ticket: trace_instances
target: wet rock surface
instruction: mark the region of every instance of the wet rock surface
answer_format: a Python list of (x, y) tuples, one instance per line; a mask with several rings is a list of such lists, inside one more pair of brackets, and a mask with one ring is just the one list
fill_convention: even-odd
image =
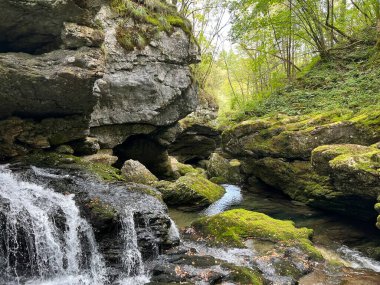
[(87, 172), (76, 169), (64, 168), (65, 169), (10, 166), (16, 173), (27, 180), (47, 187), (65, 195), (74, 194), (76, 203), (79, 207), (81, 211), (81, 215), (92, 225), (101, 252), (104, 256), (108, 264), (112, 267), (118, 268), (120, 263), (120, 252), (124, 251), (120, 239), (116, 238), (120, 235), (120, 218), (127, 209), (133, 212), (135, 222), (138, 241), (138, 245), (144, 258), (147, 259), (154, 257), (162, 249), (172, 246), (174, 241), (169, 239), (169, 230), (171, 223), (167, 213), (167, 206), (150, 193), (155, 193), (155, 190), (147, 186), (138, 184), (118, 182), (109, 183), (100, 181), (100, 180)]

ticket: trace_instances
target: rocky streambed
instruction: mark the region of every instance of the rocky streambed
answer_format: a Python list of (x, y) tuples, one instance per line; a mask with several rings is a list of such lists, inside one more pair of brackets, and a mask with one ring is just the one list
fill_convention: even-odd
[[(351, 221), (341, 217), (334, 217), (299, 203), (290, 200), (282, 194), (257, 182), (255, 186), (242, 190), (236, 186), (225, 184), (226, 194), (219, 200), (200, 212), (185, 212), (174, 209), (169, 210), (170, 215), (179, 227), (183, 229), (183, 244), (192, 254), (200, 259), (204, 258), (209, 266), (208, 271), (213, 269), (215, 260), (221, 264), (228, 262), (243, 268), (247, 268), (259, 271), (263, 279), (257, 283), (240, 283), (244, 284), (297, 284), (348, 284), (378, 284), (380, 277), (380, 263), (358, 249), (378, 248), (380, 244), (376, 230)], [(298, 228), (306, 227), (315, 229), (312, 239), (315, 246), (322, 255), (325, 261), (320, 260), (313, 264), (309, 258), (302, 260), (302, 253), (289, 246), (285, 255), (281, 257), (281, 250), (275, 247), (268, 236), (260, 239), (248, 239), (245, 243), (245, 248), (239, 248), (228, 244), (221, 247), (209, 246), (205, 240), (199, 241), (199, 236), (194, 237), (189, 227), (200, 218), (215, 215), (217, 216), (226, 211), (230, 213), (232, 209), (245, 209), (264, 213), (281, 220), (292, 220)], [(219, 223), (229, 223), (221, 215)], [(238, 210), (236, 220), (245, 213)], [(187, 257), (183, 257), (183, 263), (176, 261), (181, 265), (186, 264)], [(278, 231), (282, 231), (279, 226)]]

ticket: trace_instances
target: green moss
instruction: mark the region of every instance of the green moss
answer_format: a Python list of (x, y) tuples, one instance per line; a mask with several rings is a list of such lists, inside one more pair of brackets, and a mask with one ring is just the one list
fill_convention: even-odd
[(96, 175), (100, 178), (106, 181), (125, 181), (121, 174), (120, 170), (108, 165), (99, 163), (94, 163), (87, 161), (85, 161), (78, 157), (71, 155), (65, 154), (61, 154), (54, 152), (38, 151), (22, 158), (23, 162), (29, 165), (33, 165), (43, 167), (61, 167), (76, 168), (84, 170)]
[(367, 172), (380, 177), (380, 150), (376, 148), (366, 148), (366, 151), (358, 152), (347, 152), (337, 156), (329, 162), (330, 166), (335, 168), (346, 167), (354, 168), (355, 170), (360, 171)]
[(121, 174), (120, 170), (111, 166), (105, 164), (86, 162), (82, 160), (78, 161), (78, 165), (82, 166), (83, 168), (88, 170), (90, 172), (95, 174), (102, 179), (106, 181), (123, 181), (125, 180)]
[(164, 181), (160, 181), (153, 184), (162, 194), (165, 202), (170, 205), (181, 205), (186, 206), (190, 208), (199, 208), (207, 206), (221, 198), (225, 192), (224, 188), (211, 182), (201, 175), (193, 173), (190, 173), (186, 175), (181, 177), (175, 182)]
[(180, 177), (176, 182), (178, 185), (182, 185), (191, 189), (195, 192), (204, 197), (210, 202), (212, 203), (218, 200), (223, 196), (225, 192), (224, 188), (220, 186), (213, 183), (205, 178), (201, 176), (192, 174), (188, 174), (188, 175)]
[[(191, 25), (189, 21), (178, 13), (175, 6), (169, 5), (167, 2), (159, 0), (146, 0), (141, 2), (129, 0), (111, 0), (110, 5), (113, 11), (126, 19), (125, 21), (120, 23), (116, 31), (116, 36), (118, 41), (126, 50), (131, 51), (135, 48), (142, 49), (162, 31), (170, 35), (174, 31), (174, 27), (179, 27), (192, 39)], [(129, 19), (133, 19), (134, 23), (133, 25), (130, 24)]]
[(109, 205), (102, 202), (97, 198), (91, 200), (85, 205), (90, 209), (91, 213), (97, 217), (97, 219), (104, 220), (117, 220), (117, 212), (114, 208)]
[(224, 184), (228, 183), (227, 179), (223, 177), (211, 177), (213, 178), (208, 179), (212, 182), (216, 184)]
[(264, 214), (240, 209), (232, 210), (216, 215), (210, 217), (206, 217), (196, 220), (193, 224), (194, 228), (199, 231), (204, 235), (212, 239), (216, 242), (226, 245), (243, 247), (245, 239), (257, 239), (266, 240), (288, 246), (297, 246), (315, 258), (320, 259), (321, 255), (317, 249), (312, 244), (310, 240), (313, 232), (311, 229), (303, 228), (296, 228), (293, 222), (289, 221), (283, 221), (274, 219)]
[(230, 271), (229, 276), (228, 274), (228, 279), (238, 284), (245, 285), (263, 285), (264, 281), (262, 275), (258, 272), (246, 267), (240, 267), (235, 265), (229, 264), (225, 264), (221, 266)]
[(181, 176), (183, 176), (187, 174), (192, 173), (196, 174), (200, 172), (192, 166), (188, 164), (185, 164), (178, 162), (176, 165)]

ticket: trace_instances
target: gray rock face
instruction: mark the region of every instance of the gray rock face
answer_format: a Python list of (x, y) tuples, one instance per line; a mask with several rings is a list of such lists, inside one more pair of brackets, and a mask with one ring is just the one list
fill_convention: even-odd
[(116, 39), (116, 27), (119, 22), (111, 18), (112, 13), (108, 7), (103, 7), (98, 15), (98, 20), (105, 24), (105, 38), (104, 47), (107, 58), (105, 75), (97, 81), (94, 87), (94, 92), (99, 99), (91, 116), (91, 127), (106, 125), (129, 123), (149, 124), (157, 126), (163, 126), (170, 125), (194, 110), (197, 104), (196, 95), (196, 87), (193, 81), (188, 64), (197, 62), (198, 48), (183, 30), (177, 29), (170, 37), (163, 31), (157, 40), (152, 41), (144, 50), (136, 50), (130, 53), (121, 48)]
[[(159, 133), (162, 127), (170, 126), (194, 110), (197, 104), (197, 89), (192, 77), (189, 64), (199, 61), (199, 48), (181, 28), (175, 28), (172, 34), (161, 33), (142, 50), (126, 51), (117, 42), (115, 30), (119, 23), (124, 20), (110, 10), (108, 1), (66, 0), (59, 1), (41, 0), (5, 0), (0, 3), (0, 102), (0, 120), (16, 116), (20, 118), (37, 119), (55, 118), (60, 119), (69, 116), (77, 116), (79, 120), (87, 125), (82, 136), (75, 135), (75, 139), (83, 138), (90, 133), (97, 138), (102, 147), (111, 148), (123, 143), (130, 135)], [(62, 143), (68, 142), (69, 134), (61, 133), (65, 138)], [(58, 126), (63, 132), (71, 130)], [(3, 140), (0, 136), (0, 153)], [(21, 146), (27, 151), (31, 146)], [(14, 151), (10, 157), (21, 153)], [(47, 142), (43, 147), (50, 147)]]
[(0, 100), (2, 103), (0, 106), (0, 118), (5, 118), (14, 115), (25, 117), (49, 117), (66, 116), (78, 114), (88, 116), (91, 112), (97, 100), (96, 96), (92, 91), (95, 80), (102, 76), (104, 62), (101, 51), (97, 49), (83, 48), (75, 51), (63, 50), (58, 50), (38, 56), (33, 56), (28, 54), (16, 53), (8, 53), (0, 54)]
[(58, 45), (62, 27), (64, 22), (74, 22), (82, 24), (89, 24), (92, 18), (100, 6), (101, 0), (64, 0), (60, 1), (46, 0), (2, 0), (0, 3), (0, 47), (1, 52), (8, 51), (35, 52), (42, 52), (45, 50), (50, 50)]

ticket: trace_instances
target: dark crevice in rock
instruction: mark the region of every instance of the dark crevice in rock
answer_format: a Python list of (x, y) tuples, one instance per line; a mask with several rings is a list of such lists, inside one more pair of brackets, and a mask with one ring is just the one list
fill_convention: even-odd
[(114, 148), (114, 154), (119, 158), (114, 166), (118, 168), (122, 167), (125, 161), (129, 159), (136, 160), (143, 164), (155, 175), (160, 178), (165, 178), (170, 177), (171, 173), (171, 169), (168, 157), (167, 149), (146, 135), (135, 135), (130, 137), (123, 143), (119, 145)]
[(41, 41), (37, 44), (32, 43), (28, 45), (27, 43), (28, 39), (21, 38), (16, 40), (8, 41), (0, 41), (0, 53), (25, 53), (33, 55), (39, 55), (59, 49), (61, 42), (60, 37), (53, 37), (50, 35), (35, 35), (35, 37), (41, 37)]

